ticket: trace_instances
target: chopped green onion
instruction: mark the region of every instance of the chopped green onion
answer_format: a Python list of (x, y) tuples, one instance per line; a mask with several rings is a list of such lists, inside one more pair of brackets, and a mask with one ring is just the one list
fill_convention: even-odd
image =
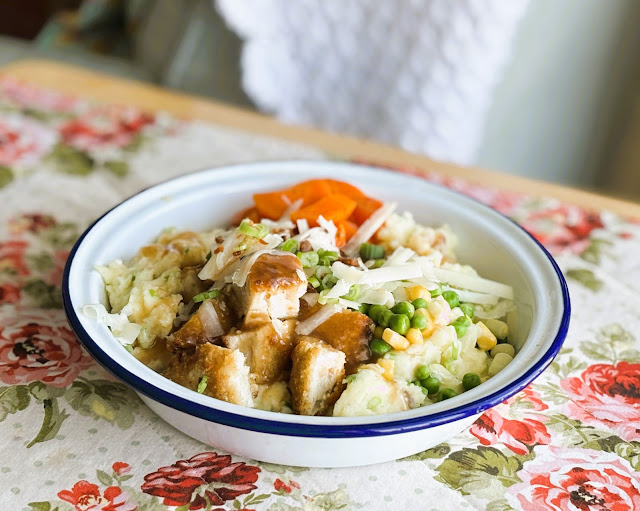
[(391, 310), (396, 314), (402, 314), (406, 315), (410, 319), (412, 318), (415, 312), (414, 306), (410, 302), (402, 301), (397, 303), (393, 306)]
[(357, 374), (351, 374), (346, 377), (346, 383), (348, 384), (356, 380)]
[(338, 280), (335, 276), (331, 274), (326, 274), (322, 279), (322, 285), (324, 289), (329, 289), (333, 287), (337, 282)]
[(312, 276), (308, 278), (308, 283), (315, 289), (319, 288), (321, 286), (321, 282), (314, 276)]
[(378, 396), (374, 396), (368, 400), (367, 407), (369, 409), (373, 411), (374, 410), (382, 403), (382, 399)]
[(443, 298), (447, 301), (452, 309), (458, 306), (460, 303), (458, 294), (454, 291), (450, 290), (447, 290), (442, 293)]
[(416, 368), (415, 374), (417, 379), (420, 380), (426, 380), (430, 375), (430, 371), (427, 365), (421, 365)]
[(411, 320), (411, 327), (413, 328), (417, 328), (418, 330), (422, 330), (426, 328), (428, 323), (428, 321), (426, 317), (421, 314), (416, 314)]
[(217, 289), (211, 289), (213, 290), (206, 291), (198, 294), (193, 297), (193, 302), (195, 303), (199, 303), (209, 299), (212, 299), (217, 297), (220, 295), (220, 291)]
[(469, 390), (480, 385), (481, 381), (480, 376), (475, 373), (467, 373), (463, 376), (462, 383), (464, 390)]
[(248, 219), (244, 219), (238, 228), (239, 232), (248, 236), (260, 239), (264, 238), (269, 232), (269, 228), (261, 223), (254, 223)]
[(377, 356), (381, 356), (387, 353), (391, 350), (391, 346), (385, 341), (381, 339), (373, 339), (370, 343), (370, 349), (373, 354)]
[(350, 287), (350, 288), (348, 293), (342, 296), (344, 299), (353, 301), (357, 300), (358, 297), (360, 292), (359, 289), (359, 285), (355, 284)]
[(372, 267), (370, 268), (375, 269), (382, 267), (386, 262), (386, 260), (384, 259), (376, 259)]
[(206, 261), (209, 261), (211, 257), (212, 253), (210, 250), (206, 255), (205, 257)]
[(432, 290), (430, 290), (431, 297), (434, 298), (443, 294), (441, 285), (439, 283), (438, 286), (436, 289)]
[(299, 252), (295, 253), (305, 268), (318, 265), (319, 259), (318, 253), (314, 251), (304, 252)]
[(149, 289), (149, 292), (150, 296), (155, 297), (157, 296), (155, 289)]
[(360, 255), (363, 260), (376, 259), (382, 258), (385, 254), (385, 250), (382, 246), (368, 243), (363, 243), (360, 247)]
[(392, 315), (389, 321), (389, 328), (398, 333), (402, 335), (406, 334), (410, 327), (410, 321), (407, 315), (403, 314), (392, 314)]
[(315, 275), (316, 277), (321, 280), (327, 275), (331, 273), (331, 270), (327, 267), (323, 266), (319, 266), (316, 268)]
[(295, 253), (298, 251), (299, 245), (298, 241), (290, 238), (283, 243), (280, 250), (288, 252)]
[(469, 303), (461, 303), (459, 306), (461, 310), (464, 314), (470, 318), (474, 318), (475, 307), (473, 304)]
[(245, 242), (241, 242), (236, 248), (235, 246), (235, 251), (243, 251), (248, 248), (248, 244)]
[(323, 266), (331, 266), (332, 263), (339, 259), (340, 256), (338, 252), (325, 250), (323, 249), (318, 249), (319, 260), (319, 264)]
[(136, 277), (135, 276), (134, 274), (131, 278), (131, 283), (132, 283), (134, 282)]
[(203, 375), (199, 383), (197, 388), (197, 392), (202, 394), (205, 390), (207, 385), (208, 376), (207, 375)]

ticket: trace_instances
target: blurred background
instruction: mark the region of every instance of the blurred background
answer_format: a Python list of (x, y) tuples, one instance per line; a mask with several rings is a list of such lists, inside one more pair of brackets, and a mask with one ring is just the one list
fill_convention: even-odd
[(334, 131), (372, 138), (441, 159), (587, 188), (640, 201), (640, 2), (623, 0), (514, 0), (506, 3), (500, 0), (403, 0), (396, 2), (349, 0), (343, 2), (258, 0), (22, 0), (0, 2), (0, 67), (19, 59), (50, 58), (133, 79), (147, 81), (277, 116), (284, 121), (318, 126)]

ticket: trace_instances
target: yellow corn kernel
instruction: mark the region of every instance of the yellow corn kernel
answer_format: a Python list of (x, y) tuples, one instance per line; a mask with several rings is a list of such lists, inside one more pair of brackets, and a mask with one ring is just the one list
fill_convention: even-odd
[(390, 359), (380, 358), (377, 363), (382, 367), (383, 371), (382, 375), (386, 380), (391, 381), (394, 379), (394, 371), (395, 365), (394, 361)]
[(375, 327), (374, 331), (373, 338), (377, 339), (381, 339), (385, 328), (379, 325)]
[(410, 343), (405, 337), (390, 329), (391, 328), (386, 328), (383, 333), (382, 339), (392, 346), (393, 349), (398, 350), (404, 350), (409, 347)]
[(407, 292), (407, 297), (409, 301), (412, 301), (419, 298), (423, 298), (427, 301), (431, 301), (431, 295), (429, 291), (424, 287), (419, 285), (409, 288), (405, 291)]
[(496, 337), (483, 322), (479, 321), (476, 325), (480, 328), (480, 332), (476, 342), (481, 349), (487, 351), (491, 350), (497, 343)]
[(410, 328), (412, 329), (409, 329), (406, 335), (407, 340), (412, 344), (422, 344), (424, 343), (424, 339), (422, 333), (419, 329), (415, 328)]

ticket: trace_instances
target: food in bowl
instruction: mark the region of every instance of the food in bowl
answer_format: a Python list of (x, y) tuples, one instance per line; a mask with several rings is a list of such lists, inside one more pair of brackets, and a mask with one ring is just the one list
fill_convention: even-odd
[(431, 227), (418, 224), (408, 212), (396, 213), (396, 204), (379, 202), (348, 183), (329, 179), (313, 179), (283, 190), (254, 195), (254, 206), (238, 214), (235, 224), (202, 232), (164, 230), (152, 244), (142, 247), (130, 261), (116, 260), (97, 268), (104, 281), (110, 309), (98, 304), (85, 306), (85, 313), (108, 325), (118, 340), (140, 361), (173, 381), (195, 391), (232, 403), (270, 411), (308, 415), (355, 416), (386, 414), (425, 406), (474, 388), (504, 368), (516, 354), (509, 341), (509, 325), (516, 313), (512, 287), (480, 277), (474, 269), (456, 262), (454, 234), (446, 226)]

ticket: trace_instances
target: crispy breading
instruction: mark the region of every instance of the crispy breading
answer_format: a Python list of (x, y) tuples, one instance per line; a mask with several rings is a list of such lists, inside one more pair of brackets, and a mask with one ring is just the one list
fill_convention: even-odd
[[(181, 327), (168, 338), (167, 342), (167, 346), (170, 351), (174, 352), (178, 350), (193, 349), (198, 345), (215, 340), (207, 337), (199, 312), (202, 310), (202, 304), (200, 309)], [(222, 299), (218, 297), (207, 301), (213, 305), (223, 330), (227, 332), (231, 329), (236, 320), (235, 315)]]
[(307, 282), (300, 260), (293, 254), (285, 253), (281, 254), (263, 254), (254, 263), (248, 275), (245, 285), (241, 288), (232, 285), (230, 291), (231, 303), (236, 309), (237, 315), (245, 317), (244, 323), (248, 326), (252, 323), (261, 323), (265, 316), (275, 319), (284, 319), (296, 317), (299, 311), (299, 298), (306, 292)]
[(209, 396), (232, 403), (253, 408), (253, 400), (249, 377), (249, 370), (245, 363), (245, 356), (238, 350), (233, 350), (208, 343), (197, 346), (194, 352), (183, 351), (173, 354), (168, 368), (162, 375), (177, 383), (196, 391), (203, 376), (207, 376), (207, 382), (203, 393)]
[(245, 356), (255, 383), (260, 384), (271, 383), (281, 378), (282, 373), (289, 362), (293, 347), (295, 319), (282, 321), (276, 319), (270, 320), (265, 317), (262, 323), (231, 332), (223, 337), (223, 342), (226, 347), (240, 350)]
[(289, 385), (293, 410), (302, 415), (316, 415), (325, 413), (329, 407), (335, 403), (344, 389), (345, 365), (345, 354), (341, 351), (318, 339), (304, 335), (299, 340), (292, 354), (292, 367)]
[[(369, 344), (373, 336), (374, 322), (367, 316), (357, 311), (343, 310), (330, 317), (315, 329), (310, 335), (323, 341), (346, 354), (346, 374), (352, 374), (360, 364), (370, 359), (371, 355)], [(301, 322), (319, 310), (320, 306), (309, 307), (303, 299), (299, 318)]]

